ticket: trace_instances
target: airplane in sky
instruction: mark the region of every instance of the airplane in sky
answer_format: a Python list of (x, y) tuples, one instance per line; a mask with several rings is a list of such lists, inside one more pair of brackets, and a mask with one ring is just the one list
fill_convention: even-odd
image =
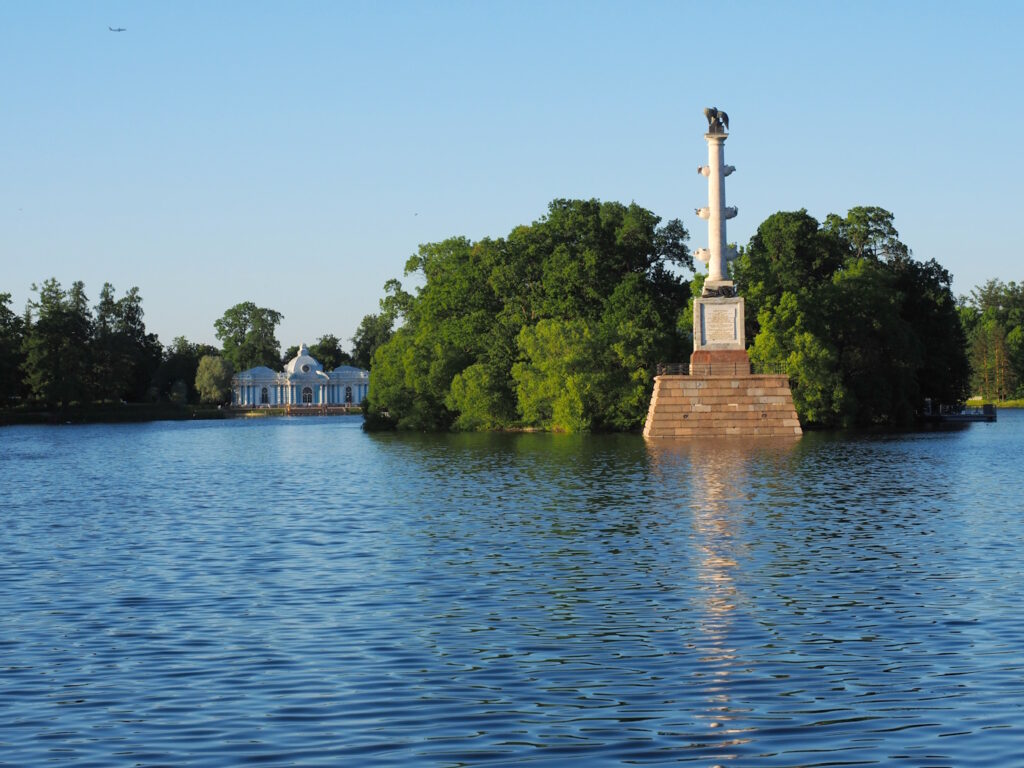
[(108, 26), (108, 30), (112, 32), (122, 32), (126, 31), (126, 28), (115, 28)]

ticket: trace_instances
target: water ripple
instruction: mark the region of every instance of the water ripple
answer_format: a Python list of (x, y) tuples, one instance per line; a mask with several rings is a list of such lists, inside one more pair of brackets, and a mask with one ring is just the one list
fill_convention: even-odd
[(1024, 535), (1015, 447), (1024, 435), (1024, 417), (1007, 412), (996, 425), (898, 436), (808, 434), (801, 441), (652, 446), (633, 436), (471, 435), (364, 435), (356, 419), (288, 419), (215, 423), (0, 429), (0, 612), (0, 764), (151, 765), (565, 765), (833, 766), (838, 765), (1023, 765), (1024, 721)]

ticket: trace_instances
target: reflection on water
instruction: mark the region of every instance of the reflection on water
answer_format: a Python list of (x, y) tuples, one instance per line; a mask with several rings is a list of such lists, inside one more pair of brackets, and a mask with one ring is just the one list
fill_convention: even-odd
[(749, 441), (727, 440), (703, 441), (657, 441), (648, 443), (655, 475), (664, 484), (684, 473), (688, 476), (684, 508), (692, 515), (691, 539), (696, 558), (693, 611), (700, 617), (694, 639), (694, 648), (700, 668), (694, 675), (703, 680), (704, 707), (700, 716), (706, 728), (715, 730), (719, 761), (732, 760), (744, 754), (740, 749), (756, 740), (755, 728), (746, 716), (752, 710), (741, 701), (734, 701), (731, 691), (752, 673), (748, 661), (741, 653), (733, 619), (738, 606), (746, 601), (733, 574), (747, 552), (739, 527), (743, 517), (735, 514), (750, 497), (752, 482), (766, 464), (775, 478), (783, 475), (784, 465), (799, 441), (794, 438)]
[(808, 434), (798, 441), (651, 444), (636, 436), (482, 435), (364, 435), (354, 419), (0, 429), (0, 762), (18, 765), (52, 762), (95, 765), (354, 764), (362, 765), (675, 764), (757, 766), (1019, 764), (1024, 725), (1024, 530), (1018, 462), (1024, 419), (1010, 412), (997, 423), (953, 432), (855, 436)]

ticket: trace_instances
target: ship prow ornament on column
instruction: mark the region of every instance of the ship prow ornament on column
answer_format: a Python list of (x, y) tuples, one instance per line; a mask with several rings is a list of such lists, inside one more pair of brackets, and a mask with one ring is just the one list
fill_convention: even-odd
[(784, 374), (752, 374), (744, 332), (744, 299), (736, 294), (734, 282), (727, 277), (726, 264), (737, 257), (737, 251), (727, 244), (725, 222), (737, 215), (737, 208), (725, 205), (725, 178), (736, 170), (724, 162), (724, 147), (729, 127), (728, 114), (716, 108), (707, 108), (708, 131), (704, 136), (708, 146), (708, 164), (698, 168), (698, 173), (708, 179), (708, 206), (696, 209), (697, 216), (708, 222), (708, 247), (699, 249), (693, 255), (709, 267), (701, 298), (695, 298), (693, 323), (694, 345), (688, 368), (689, 375), (668, 373), (657, 375), (644, 431), (645, 437), (746, 436), (794, 436), (802, 433), (792, 399), (788, 376)]

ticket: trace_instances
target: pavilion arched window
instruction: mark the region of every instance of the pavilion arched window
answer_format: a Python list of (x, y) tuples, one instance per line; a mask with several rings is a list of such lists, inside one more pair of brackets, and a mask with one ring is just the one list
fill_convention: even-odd
[(262, 387), (261, 391), (260, 400), (261, 404), (269, 404), (269, 392), (267, 387)]
[(312, 388), (307, 386), (302, 389), (302, 404), (312, 404), (313, 400), (313, 393)]
[(352, 403), (353, 398), (352, 391), (352, 386), (345, 386), (345, 403), (347, 404)]

